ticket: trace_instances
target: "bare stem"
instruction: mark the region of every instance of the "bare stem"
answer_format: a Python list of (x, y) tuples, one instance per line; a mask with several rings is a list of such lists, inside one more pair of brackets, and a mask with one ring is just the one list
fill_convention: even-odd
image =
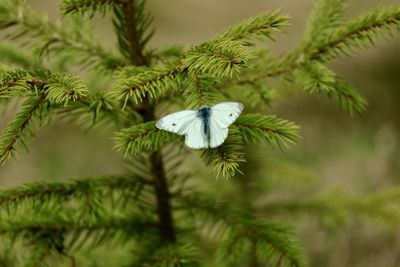
[[(159, 221), (159, 228), (161, 240), (166, 243), (172, 243), (176, 241), (176, 234), (173, 221), (172, 210), (170, 201), (171, 198), (165, 173), (162, 155), (161, 151), (156, 151), (151, 153), (150, 157), (151, 165), (151, 171), (153, 175), (154, 183), (154, 190), (156, 195), (157, 205), (157, 210)], [(131, 1), (130, 3), (123, 4), (125, 15), (125, 22), (128, 29), (128, 35), (130, 46), (130, 59), (133, 65), (149, 66), (149, 63), (144, 56), (136, 29), (137, 24), (134, 7)], [(154, 106), (145, 100), (143, 107), (140, 111), (143, 115), (144, 122), (152, 121), (155, 119), (154, 110)]]

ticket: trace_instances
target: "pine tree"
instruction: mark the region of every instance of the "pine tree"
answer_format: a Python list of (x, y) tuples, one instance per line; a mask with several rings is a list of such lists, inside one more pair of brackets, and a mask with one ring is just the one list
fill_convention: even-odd
[[(366, 110), (366, 101), (360, 93), (327, 66), (332, 61), (372, 46), (377, 39), (391, 37), (400, 26), (400, 6), (377, 8), (354, 19), (346, 20), (343, 16), (345, 0), (317, 0), (300, 44), (294, 50), (279, 58), (272, 56), (263, 43), (275, 41), (289, 23), (290, 17), (282, 11), (265, 12), (235, 24), (213, 38), (186, 50), (176, 46), (148, 49), (147, 44), (153, 35), (152, 18), (145, 7), (145, 0), (61, 0), (62, 21), (54, 23), (33, 11), (24, 0), (2, 0), (0, 4), (0, 29), (7, 31), (9, 41), (0, 42), (0, 105), (9, 105), (14, 98), (24, 101), (15, 117), (2, 132), (0, 139), (0, 162), (4, 164), (28, 146), (36, 131), (56, 118), (74, 120), (80, 127), (101, 128), (111, 124), (116, 133), (112, 138), (116, 149), (122, 153), (131, 166), (125, 173), (107, 177), (79, 177), (63, 183), (38, 182), (0, 191), (1, 266), (278, 266), (307, 266), (307, 261), (304, 250), (291, 227), (279, 216), (286, 213), (311, 215), (341, 225), (352, 213), (364, 217), (377, 217), (386, 222), (399, 223), (400, 213), (390, 202), (399, 200), (400, 190), (396, 188), (366, 196), (337, 198), (337, 194), (330, 193), (299, 199), (293, 198), (265, 203), (262, 207), (254, 208), (255, 196), (273, 189), (267, 177), (259, 177), (251, 166), (251, 153), (245, 153), (251, 144), (264, 149), (285, 149), (299, 140), (299, 125), (271, 114), (251, 113), (269, 105), (273, 101), (280, 84), (290, 84), (301, 93), (326, 95), (338, 104), (341, 109), (351, 115)], [(176, 110), (198, 108), (204, 105), (212, 105), (222, 101), (241, 101), (246, 110), (230, 128), (228, 139), (218, 148), (193, 151), (184, 147), (181, 137), (155, 128), (155, 122), (160, 116)], [(197, 155), (212, 174), (225, 179), (224, 184), (233, 188), (231, 193), (242, 192), (241, 198), (229, 203), (218, 203), (210, 187), (199, 187), (199, 175), (188, 170), (188, 153)], [(94, 13), (110, 14), (118, 42), (117, 50), (104, 47), (96, 38), (90, 26)], [(112, 88), (90, 88), (89, 83), (71, 71), (77, 68), (82, 72), (109, 77), (113, 82)]]

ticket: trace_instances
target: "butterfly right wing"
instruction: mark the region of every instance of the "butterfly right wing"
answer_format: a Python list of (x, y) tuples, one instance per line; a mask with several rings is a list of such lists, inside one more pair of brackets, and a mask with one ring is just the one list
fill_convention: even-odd
[(237, 118), (240, 114), (243, 109), (243, 104), (236, 102), (222, 102), (211, 107), (210, 132), (210, 147), (213, 148), (220, 146), (224, 142), (228, 135), (228, 128)]
[(228, 128), (220, 128), (216, 120), (210, 120), (210, 147), (213, 148), (220, 146), (224, 142), (228, 135)]
[(185, 144), (189, 147), (194, 149), (207, 148), (208, 146), (208, 137), (204, 133), (203, 128), (203, 124), (201, 120), (198, 116), (198, 111), (190, 110), (186, 110), (182, 111), (176, 112), (162, 118), (156, 123), (156, 127), (160, 129), (175, 133), (179, 135), (185, 135)]

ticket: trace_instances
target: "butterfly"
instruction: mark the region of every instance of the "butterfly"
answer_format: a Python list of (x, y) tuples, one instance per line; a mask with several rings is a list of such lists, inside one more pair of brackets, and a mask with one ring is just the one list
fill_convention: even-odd
[(166, 116), (157, 121), (156, 128), (175, 133), (179, 135), (185, 135), (185, 144), (190, 148), (196, 149), (209, 148), (214, 148), (219, 146), (224, 142), (228, 135), (228, 128), (239, 116), (243, 109), (243, 104), (236, 102), (224, 102), (211, 106), (204, 106), (197, 110), (185, 110), (173, 113)]

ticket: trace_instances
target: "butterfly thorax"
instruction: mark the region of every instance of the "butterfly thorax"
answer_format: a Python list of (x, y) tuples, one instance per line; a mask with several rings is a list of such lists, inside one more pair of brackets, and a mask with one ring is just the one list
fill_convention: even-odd
[(205, 135), (208, 135), (210, 120), (211, 112), (211, 108), (207, 106), (204, 106), (198, 110), (198, 117), (202, 120), (203, 124), (203, 130)]

